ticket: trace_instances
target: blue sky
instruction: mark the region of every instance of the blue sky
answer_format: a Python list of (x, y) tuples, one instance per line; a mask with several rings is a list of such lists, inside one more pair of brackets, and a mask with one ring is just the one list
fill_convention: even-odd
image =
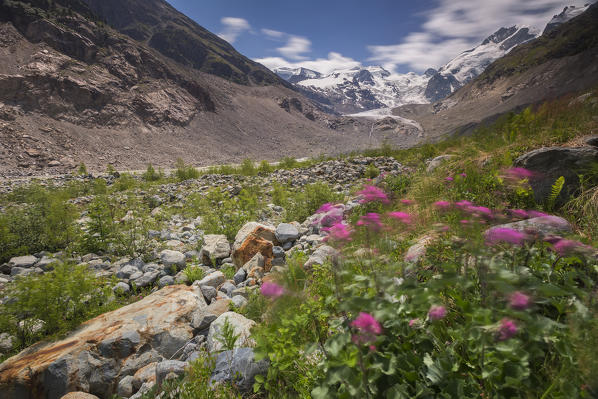
[(421, 72), (429, 67), (439, 67), (464, 50), (474, 46), (501, 26), (528, 25), (542, 29), (551, 17), (568, 5), (582, 5), (584, 0), (384, 0), (303, 0), (299, 1), (277, 0), (167, 0), (176, 8), (209, 30), (229, 41), (239, 52), (272, 68), (280, 66), (303, 66), (326, 73), (334, 69), (366, 65), (381, 65), (394, 72)]

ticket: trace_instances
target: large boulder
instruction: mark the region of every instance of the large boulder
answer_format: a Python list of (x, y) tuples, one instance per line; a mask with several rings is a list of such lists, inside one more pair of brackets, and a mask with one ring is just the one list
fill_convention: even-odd
[(232, 249), (232, 255), (233, 261), (237, 269), (241, 268), (245, 264), (254, 257), (256, 253), (260, 253), (264, 256), (266, 265), (264, 270), (268, 271), (271, 266), (271, 261), (273, 257), (273, 246), (280, 244), (276, 238), (274, 227), (261, 224), (254, 222), (249, 222), (242, 227), (237, 234)]
[(523, 220), (506, 224), (494, 226), (488, 230), (499, 228), (509, 228), (523, 232), (536, 233), (542, 236), (564, 234), (572, 232), (572, 226), (567, 220), (561, 217), (551, 215), (547, 215)]
[(163, 250), (160, 254), (160, 258), (162, 262), (166, 267), (170, 267), (175, 266), (178, 270), (182, 270), (186, 265), (186, 259), (184, 254), (178, 251), (170, 250)]
[(255, 381), (256, 375), (266, 375), (269, 366), (268, 361), (264, 360), (257, 362), (254, 359), (254, 353), (252, 348), (238, 348), (237, 349), (225, 351), (219, 354), (216, 359), (216, 364), (211, 377), (211, 383), (233, 383), (238, 387), (241, 392), (252, 392), (252, 388)]
[(250, 337), (250, 330), (256, 323), (252, 320), (246, 318), (238, 313), (232, 312), (225, 312), (218, 317), (210, 326), (207, 341), (208, 350), (212, 353), (216, 353), (222, 350), (224, 346), (222, 342), (223, 338), (223, 327), (227, 321), (233, 329), (234, 333), (238, 338), (235, 343), (235, 348), (255, 345), (254, 341)]
[(560, 204), (578, 191), (580, 187), (579, 175), (590, 170), (594, 165), (598, 163), (598, 148), (594, 147), (549, 147), (539, 149), (525, 154), (515, 160), (515, 166), (525, 168), (535, 173), (529, 180), (537, 202), (544, 202), (550, 195), (552, 186), (559, 177), (563, 176), (565, 179), (565, 184), (557, 200)]
[(287, 223), (282, 223), (277, 226), (275, 232), (275, 236), (278, 241), (282, 244), (294, 241), (299, 238), (299, 233), (298, 229), (294, 225)]
[(217, 235), (211, 234), (204, 236), (204, 244), (200, 252), (200, 258), (203, 264), (208, 265), (212, 265), (212, 260), (221, 260), (227, 258), (230, 254), (231, 250), (230, 245), (225, 235)]
[(25, 256), (14, 257), (9, 260), (8, 264), (12, 267), (28, 268), (33, 266), (38, 260), (35, 256), (29, 255)]
[(69, 391), (84, 391), (104, 398), (117, 393), (118, 382), (125, 376), (134, 374), (152, 361), (173, 357), (196, 333), (190, 322), (194, 314), (207, 306), (200, 290), (195, 287), (178, 285), (165, 287), (137, 302), (97, 317), (82, 324), (80, 328), (60, 341), (39, 343), (0, 364), (0, 398), (27, 399), (41, 398), (58, 399)]
[(339, 252), (332, 247), (325, 245), (321, 245), (323, 246), (318, 247), (314, 252), (308, 259), (304, 265), (304, 269), (311, 270), (315, 264), (323, 265), (327, 261), (333, 259), (338, 256)]

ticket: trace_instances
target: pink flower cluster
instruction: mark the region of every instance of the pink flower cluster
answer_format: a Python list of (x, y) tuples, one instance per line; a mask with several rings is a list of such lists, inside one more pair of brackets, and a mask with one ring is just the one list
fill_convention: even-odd
[(445, 307), (441, 305), (434, 305), (429, 309), (428, 316), (431, 320), (436, 321), (440, 320), (446, 317), (447, 311)]
[(486, 242), (490, 245), (496, 245), (500, 243), (508, 243), (520, 246), (524, 244), (527, 239), (527, 235), (521, 232), (510, 228), (500, 227), (495, 227), (488, 230), (485, 234)]
[(346, 224), (342, 223), (336, 223), (330, 227), (322, 229), (329, 234), (325, 239), (326, 242), (330, 239), (337, 241), (342, 241), (347, 242), (352, 240), (351, 236), (352, 232)]
[(260, 290), (261, 294), (267, 297), (273, 298), (275, 299), (283, 295), (284, 293), (284, 288), (281, 286), (275, 283), (269, 282), (264, 282), (261, 287)]
[(558, 253), (561, 257), (576, 255), (587, 255), (597, 252), (594, 248), (577, 241), (562, 238), (554, 243), (553, 247), (554, 251)]
[(370, 350), (376, 350), (375, 346), (371, 343), (375, 341), (377, 335), (381, 334), (382, 328), (380, 324), (370, 313), (361, 312), (358, 316), (350, 325), (358, 330), (358, 332), (352, 336), (352, 341), (356, 344), (361, 345), (366, 344), (370, 344), (369, 346)]
[(528, 308), (531, 304), (531, 300), (529, 296), (519, 291), (517, 291), (510, 295), (510, 305), (513, 309), (520, 310), (524, 310)]
[(360, 201), (361, 204), (372, 202), (380, 202), (384, 204), (390, 203), (389, 199), (385, 192), (381, 189), (375, 186), (370, 185), (366, 185), (363, 190), (357, 192), (357, 195), (361, 196), (362, 198)]
[(404, 212), (400, 212), (396, 211), (397, 212), (389, 212), (387, 215), (392, 218), (401, 222), (405, 224), (411, 224), (413, 220), (412, 221), (412, 216)]
[(518, 330), (516, 323), (512, 320), (507, 318), (503, 318), (500, 323), (498, 330), (498, 340), (502, 341), (507, 340), (511, 338), (517, 334)]
[(511, 178), (521, 180), (528, 179), (533, 177), (537, 174), (527, 169), (519, 167), (514, 167), (507, 170), (506, 171), (506, 175)]
[(364, 226), (374, 231), (380, 231), (384, 227), (381, 221), (379, 213), (368, 213), (365, 215), (361, 216), (356, 225), (359, 226)]

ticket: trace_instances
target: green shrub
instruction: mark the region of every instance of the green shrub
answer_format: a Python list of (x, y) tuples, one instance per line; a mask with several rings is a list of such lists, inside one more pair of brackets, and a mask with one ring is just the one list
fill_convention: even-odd
[(245, 158), (247, 159), (244, 159), (240, 166), (239, 171), (241, 175), (248, 176), (253, 176), (257, 175), (258, 171), (255, 167), (254, 163), (251, 159)]
[(0, 215), (0, 262), (5, 262), (12, 257), (40, 252), (45, 250), (50, 251), (55, 251), (63, 249), (76, 240), (78, 232), (74, 224), (76, 217), (76, 210), (74, 206), (67, 202), (68, 198), (64, 191), (49, 191), (39, 186), (31, 186), (27, 192), (27, 199), (30, 203), (8, 206)]
[(339, 202), (343, 200), (343, 195), (333, 192), (329, 185), (323, 182), (318, 182), (304, 186), (300, 191), (290, 192), (288, 198), (286, 206), (282, 205), (286, 210), (285, 220), (290, 221), (294, 221), (303, 222), (306, 218), (310, 216), (323, 204), (329, 202)]
[(233, 280), (234, 276), (235, 275), (237, 270), (236, 269), (234, 265), (228, 265), (226, 266), (221, 268), (220, 270), (225, 276), (227, 280)]
[(295, 158), (289, 157), (287, 156), (282, 159), (279, 163), (278, 167), (282, 169), (292, 169), (297, 167), (299, 163)]
[(77, 172), (76, 174), (82, 176), (88, 175), (88, 171), (86, 165), (82, 162), (81, 162), (78, 167)]
[(272, 203), (279, 206), (283, 206), (283, 207), (287, 204), (288, 200), (289, 193), (289, 189), (284, 187), (284, 186), (276, 181), (272, 183), (272, 190), (271, 195)]
[(201, 267), (189, 265), (183, 271), (185, 275), (187, 278), (189, 284), (191, 284), (195, 281), (197, 281), (203, 279), (205, 275), (205, 273)]
[(379, 176), (380, 174), (380, 170), (373, 164), (369, 164), (366, 169), (364, 173), (364, 175), (366, 178), (373, 179)]
[(148, 164), (148, 165), (146, 170), (142, 176), (142, 177), (145, 181), (152, 182), (158, 181), (162, 179), (163, 178), (163, 174), (156, 171), (152, 164)]
[[(0, 306), (0, 323), (2, 330), (14, 333), (18, 340), (16, 349), (21, 349), (47, 335), (56, 335), (71, 330), (83, 321), (111, 309), (108, 299), (111, 293), (110, 286), (95, 278), (92, 272), (84, 265), (79, 266), (69, 263), (56, 263), (53, 270), (42, 274), (31, 274), (18, 278), (5, 289), (3, 295), (13, 299)], [(29, 321), (29, 328), (35, 319), (43, 321), (43, 330), (36, 334), (32, 333), (27, 327), (19, 328), (18, 323), (23, 320)]]
[(271, 173), (274, 169), (267, 160), (262, 160), (260, 163), (258, 168), (257, 171), (259, 175), (265, 176)]
[(175, 175), (178, 181), (182, 181), (199, 178), (200, 172), (191, 165), (186, 165), (180, 157), (176, 162), (175, 167), (176, 168)]
[(137, 181), (134, 176), (128, 173), (122, 173), (119, 178), (117, 178), (112, 186), (113, 191), (121, 192), (131, 190), (137, 186)]

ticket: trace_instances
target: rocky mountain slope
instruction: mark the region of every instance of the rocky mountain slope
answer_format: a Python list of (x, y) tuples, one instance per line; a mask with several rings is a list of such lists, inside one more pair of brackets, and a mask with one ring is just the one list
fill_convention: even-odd
[(485, 121), (489, 121), (506, 112), (570, 93), (577, 93), (589, 90), (598, 85), (598, 4), (594, 4), (583, 13), (563, 24), (550, 30), (538, 38), (515, 48), (508, 54), (489, 65), (481, 75), (447, 98), (432, 105), (411, 105), (395, 108), (394, 113), (403, 117), (413, 119), (420, 123), (428, 139), (435, 139), (445, 134), (456, 133), (466, 133), (472, 127)]
[[(320, 111), (320, 106), (314, 104), (272, 73), (235, 52), (230, 46), (180, 15), (165, 3), (155, 4), (151, 14), (138, 2), (126, 0), (113, 4), (117, 11), (114, 15), (107, 12), (108, 3), (82, 2), (78, 0), (63, 0), (48, 2), (43, 0), (6, 1), (0, 4), (0, 174), (37, 174), (44, 170), (65, 170), (83, 161), (94, 169), (105, 169), (108, 162), (117, 168), (144, 168), (147, 163), (169, 167), (179, 157), (190, 163), (205, 164), (240, 161), (244, 158), (279, 158), (283, 156), (306, 156), (341, 151), (337, 143), (343, 141), (348, 148), (364, 148), (372, 143), (367, 131), (355, 123), (346, 124)], [(167, 51), (172, 45), (159, 46), (151, 39), (165, 30), (178, 28), (172, 24), (184, 25), (188, 40), (175, 40), (189, 45), (176, 51), (183, 55), (194, 58), (194, 49), (208, 48), (203, 64), (197, 59), (183, 59)], [(143, 20), (143, 32), (155, 32), (146, 38), (130, 32), (131, 26), (140, 26)], [(108, 26), (105, 20), (144, 41), (139, 41)], [(104, 13), (98, 16), (89, 6)], [(116, 15), (130, 15), (119, 20)]]
[[(404, 74), (392, 74), (378, 66), (334, 71), (327, 75), (302, 68), (278, 68), (273, 70), (281, 77), (297, 86), (305, 95), (341, 113), (350, 114), (379, 108), (394, 107), (409, 104), (427, 104), (442, 100), (479, 75), (493, 62), (508, 53), (517, 46), (532, 40), (540, 35), (540, 30), (534, 27), (524, 26), (501, 27), (482, 41), (480, 45), (463, 52), (437, 70), (430, 68), (423, 74), (410, 73)], [(583, 13), (589, 6), (579, 7), (570, 6), (554, 17), (545, 28), (544, 32), (550, 31), (570, 19)]]

